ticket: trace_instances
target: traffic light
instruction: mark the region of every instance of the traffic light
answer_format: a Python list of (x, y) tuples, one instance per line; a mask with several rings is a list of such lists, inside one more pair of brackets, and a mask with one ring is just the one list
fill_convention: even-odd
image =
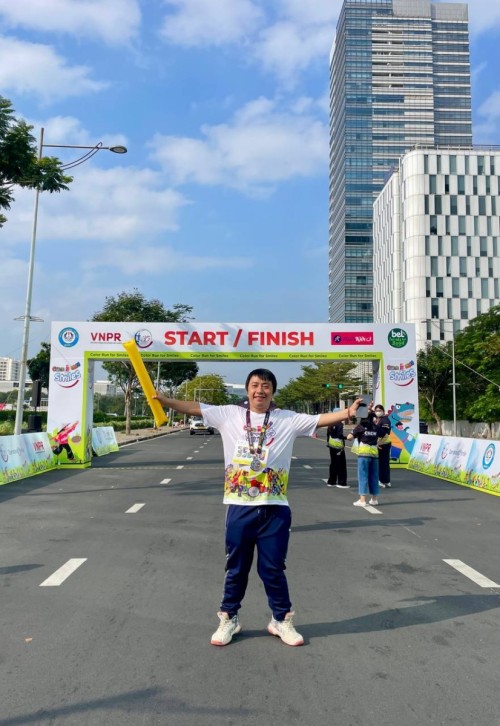
[(321, 384), (324, 385), (322, 386), (328, 389), (331, 388), (331, 384), (330, 383)]
[(338, 383), (337, 386), (339, 390), (342, 390), (344, 388), (344, 384), (342, 383)]

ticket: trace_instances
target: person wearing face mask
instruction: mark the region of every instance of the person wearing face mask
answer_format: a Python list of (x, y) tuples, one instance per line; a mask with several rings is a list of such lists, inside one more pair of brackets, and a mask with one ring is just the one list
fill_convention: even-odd
[(379, 486), (382, 488), (391, 488), (390, 471), (390, 457), (391, 445), (390, 440), (391, 424), (389, 418), (386, 416), (384, 407), (380, 404), (376, 404), (374, 408), (370, 406), (368, 410), (368, 417), (374, 420), (374, 423), (383, 431), (383, 437), (378, 441), (379, 477)]

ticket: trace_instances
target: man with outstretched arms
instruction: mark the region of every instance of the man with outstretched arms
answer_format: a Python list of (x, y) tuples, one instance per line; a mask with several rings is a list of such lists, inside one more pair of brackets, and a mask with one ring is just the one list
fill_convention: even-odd
[(241, 629), (238, 614), (246, 589), (255, 549), (257, 549), (257, 571), (264, 584), (272, 616), (267, 629), (270, 634), (278, 636), (287, 645), (297, 646), (303, 644), (303, 638), (294, 628), (292, 606), (284, 571), (291, 523), (291, 514), (287, 497), (288, 480), (294, 440), (299, 436), (313, 436), (317, 427), (327, 427), (353, 417), (362, 400), (358, 399), (348, 408), (338, 412), (315, 415), (301, 414), (277, 408), (272, 401), (277, 385), (274, 373), (260, 367), (249, 374), (246, 381), (248, 403), (245, 407), (234, 405), (213, 406), (194, 401), (185, 401), (167, 398), (158, 392), (156, 397), (163, 406), (191, 416), (201, 416), (206, 424), (219, 429), (223, 442), (225, 466), (224, 501), (227, 506), (225, 539), (227, 564), (223, 596), (218, 615), (220, 623), (211, 640), (212, 645), (226, 646)]

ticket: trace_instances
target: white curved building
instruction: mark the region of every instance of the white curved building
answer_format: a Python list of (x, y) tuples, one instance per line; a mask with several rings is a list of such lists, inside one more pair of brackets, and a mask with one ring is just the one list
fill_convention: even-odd
[(411, 322), (416, 324), (417, 346), (421, 347), (428, 341), (440, 342), (452, 339), (453, 333), (465, 327), (467, 322), (500, 302), (500, 221), (500, 150), (480, 148), (420, 148), (406, 153), (376, 199), (373, 207), (374, 275), (374, 322)]

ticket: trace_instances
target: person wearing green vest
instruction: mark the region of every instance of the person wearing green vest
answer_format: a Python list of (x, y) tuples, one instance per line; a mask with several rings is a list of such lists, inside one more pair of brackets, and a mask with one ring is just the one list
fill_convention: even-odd
[[(376, 423), (376, 419), (365, 417), (360, 422), (347, 437), (349, 439), (354, 439), (358, 441), (357, 455), (358, 455), (358, 475), (359, 499), (352, 504), (366, 508), (367, 504), (375, 506), (378, 505), (379, 483), (379, 452), (378, 445), (385, 435), (384, 429)], [(369, 502), (365, 501), (369, 493), (370, 497)]]
[[(334, 487), (346, 489), (350, 487), (347, 483), (347, 471), (345, 449), (345, 445), (344, 426), (342, 422), (327, 427), (327, 445), (329, 449), (330, 457), (329, 476), (327, 482), (327, 487)], [(338, 412), (341, 408), (335, 408), (332, 412)]]

